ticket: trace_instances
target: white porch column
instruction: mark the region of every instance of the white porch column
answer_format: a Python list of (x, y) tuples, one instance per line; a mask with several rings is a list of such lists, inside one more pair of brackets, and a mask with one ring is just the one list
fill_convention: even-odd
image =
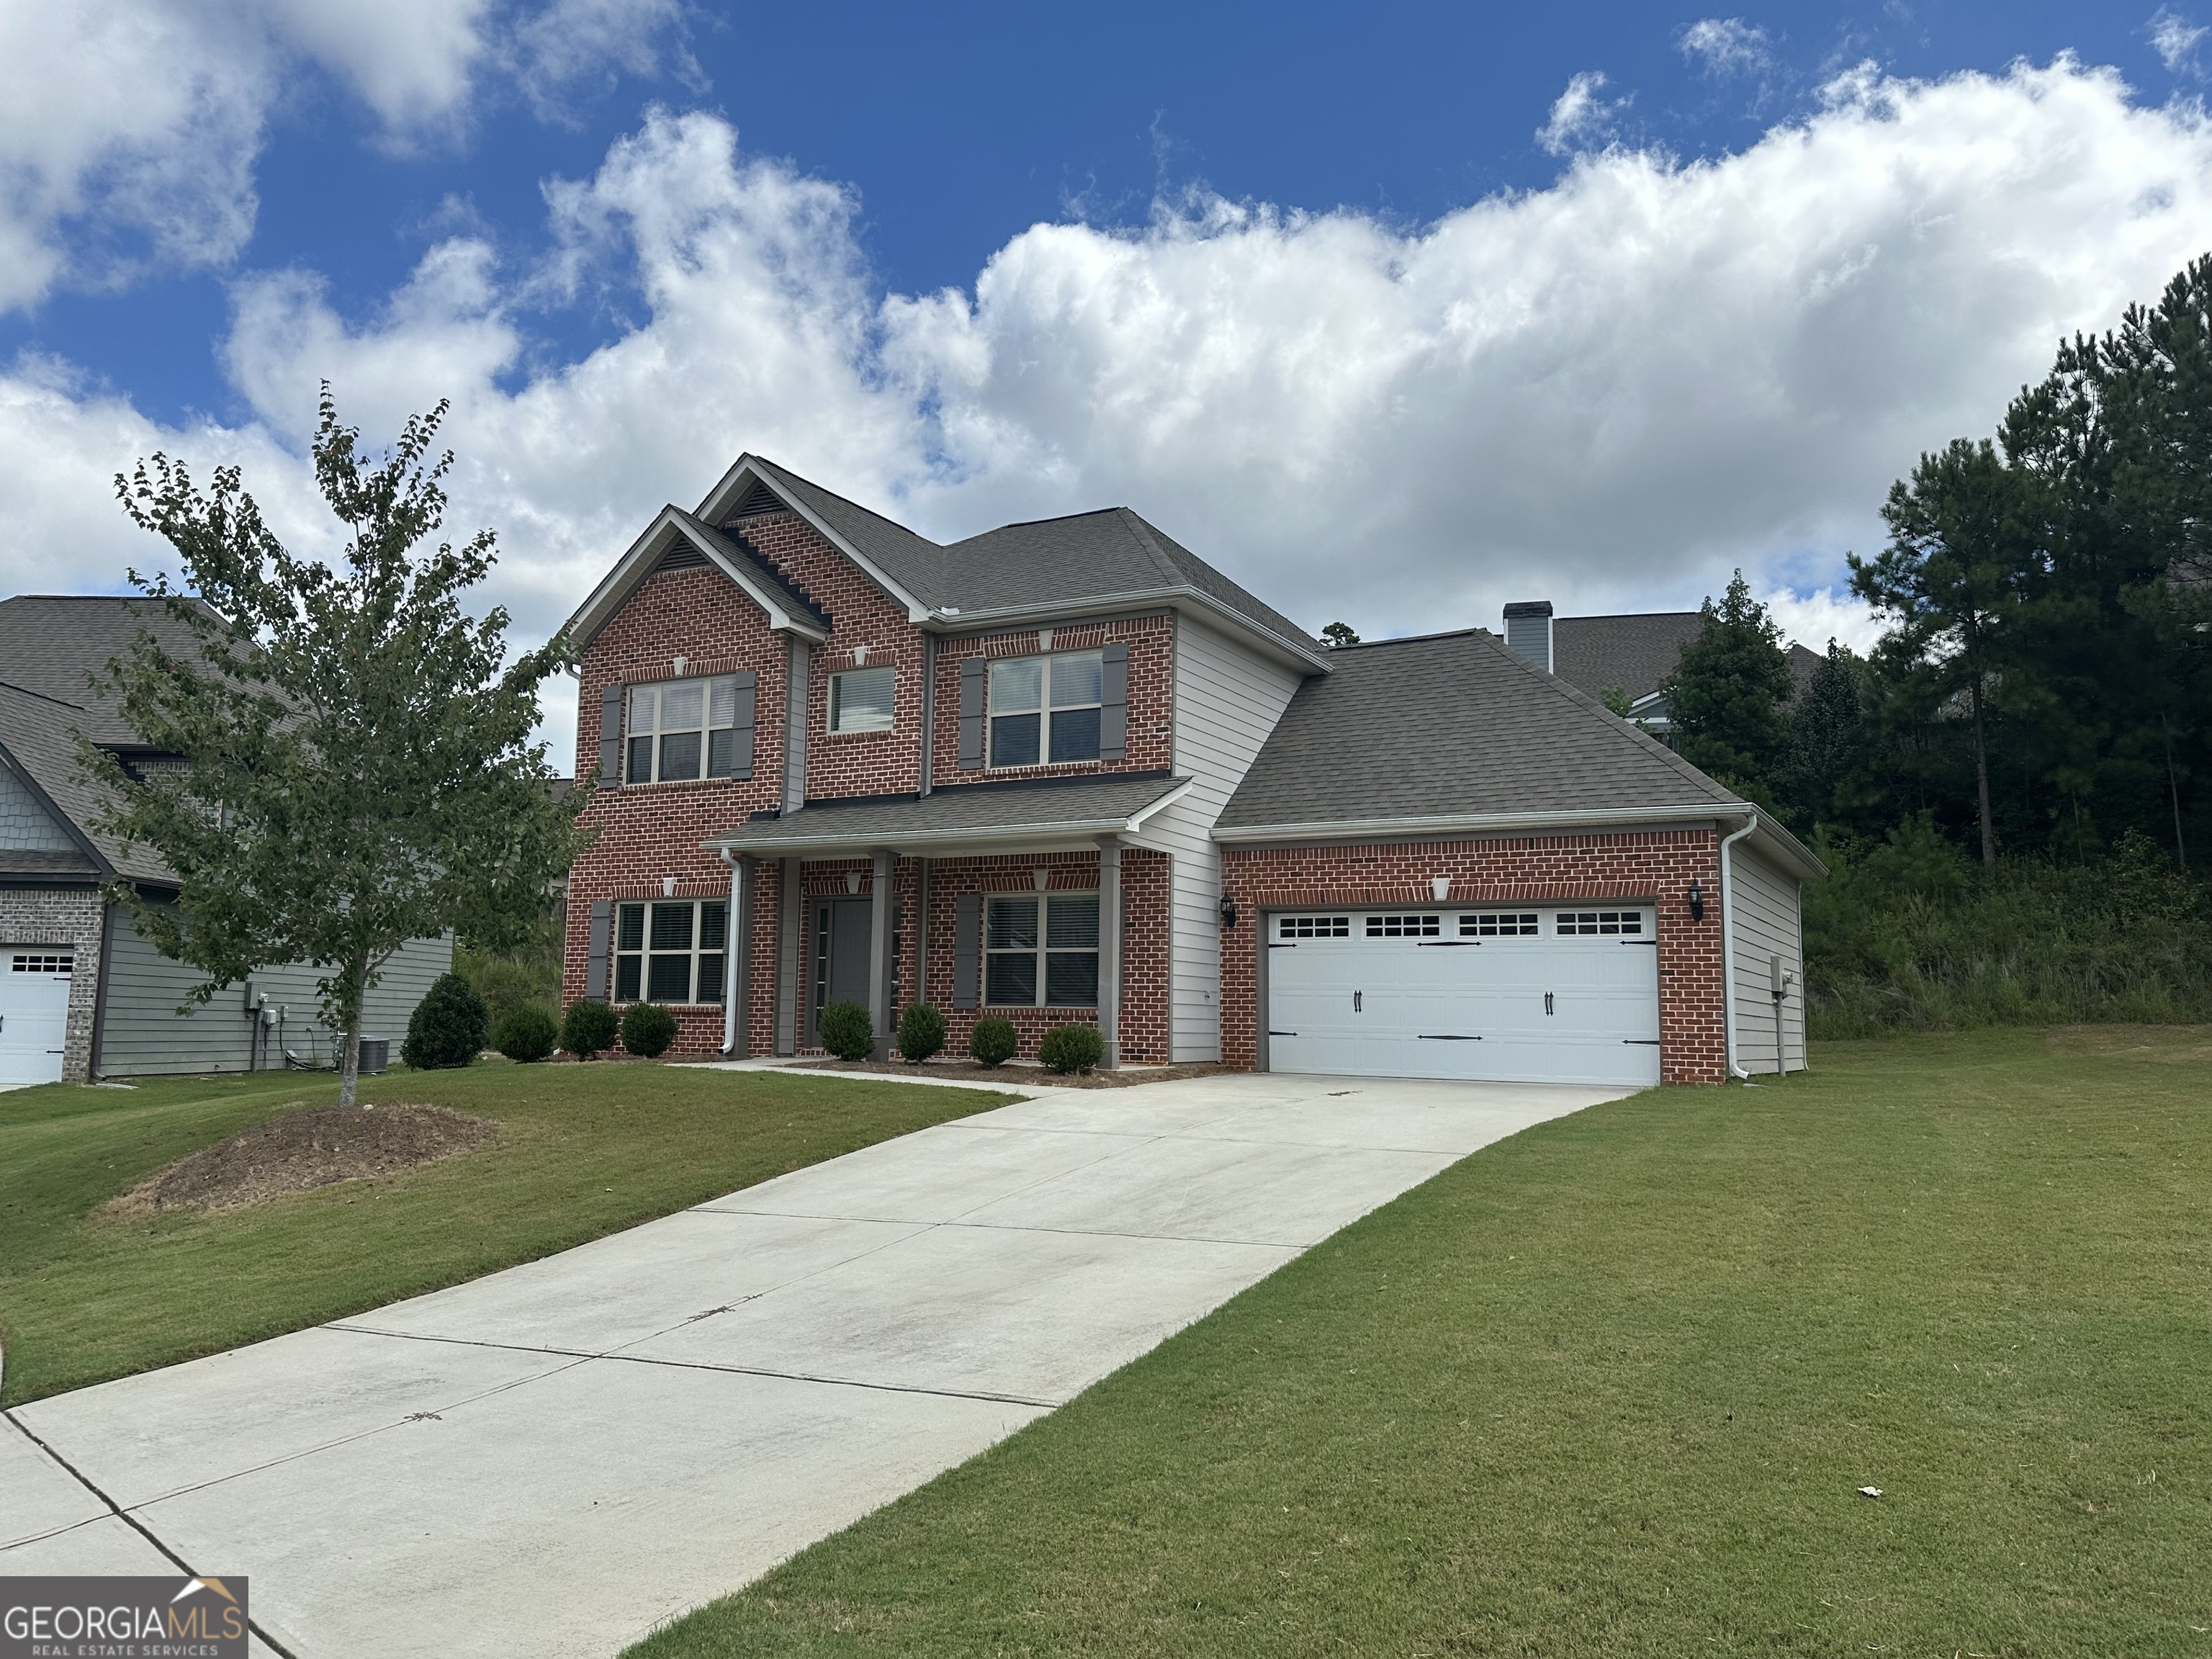
[(799, 979), (804, 903), (801, 890), (800, 860), (795, 858), (781, 859), (779, 882), (779, 944), (777, 959), (775, 1054), (787, 1057), (797, 1053), (801, 1003)]
[(889, 1057), (891, 1039), (889, 980), (890, 968), (892, 881), (895, 856), (890, 850), (878, 848), (872, 853), (870, 930), (869, 1007), (875, 1039), (874, 1058), (880, 1060)]
[(1102, 1064), (1106, 1070), (1118, 1069), (1120, 1060), (1119, 1020), (1121, 1001), (1121, 845), (1117, 836), (1099, 837), (1099, 910), (1097, 1014), (1105, 1050)]

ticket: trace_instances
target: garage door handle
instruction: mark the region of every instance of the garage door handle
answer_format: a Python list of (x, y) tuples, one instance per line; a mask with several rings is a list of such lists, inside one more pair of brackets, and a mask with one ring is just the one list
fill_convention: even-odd
[(1425, 940), (1419, 942), (1419, 948), (1480, 948), (1480, 939), (1452, 940)]
[(1355, 991), (1353, 998), (1354, 1012), (1363, 1012), (1363, 1002), (1364, 992)]
[(1634, 1046), (1661, 1046), (1661, 1039), (1623, 1039), (1624, 1043)]
[(1293, 1031), (1279, 1030), (1271, 1029), (1267, 1033), (1270, 1036), (1282, 1036), (1293, 1037), (1297, 1036), (1299, 1033)]
[(1478, 1036), (1437, 1034), (1419, 1034), (1418, 1040), (1431, 1041), (1482, 1041), (1482, 1037)]

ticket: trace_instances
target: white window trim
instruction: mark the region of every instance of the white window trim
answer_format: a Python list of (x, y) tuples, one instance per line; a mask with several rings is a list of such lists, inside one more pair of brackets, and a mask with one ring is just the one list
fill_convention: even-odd
[[(733, 773), (717, 775), (712, 771), (712, 733), (741, 729), (734, 724), (736, 674), (721, 674), (708, 676), (689, 676), (657, 681), (632, 683), (624, 688), (623, 708), (623, 783), (624, 787), (655, 787), (659, 784), (726, 781)], [(661, 779), (662, 739), (670, 735), (686, 735), (696, 729), (701, 744), (700, 772), (691, 778)], [(672, 733), (660, 730), (659, 709), (669, 690), (696, 684), (701, 692), (701, 725)], [(655, 732), (642, 734), (633, 730), (637, 695), (647, 690), (655, 694)], [(653, 777), (643, 779), (631, 775), (634, 744), (647, 740), (653, 744)], [(714, 696), (715, 684), (726, 682), (732, 686), (732, 720), (717, 724), (714, 718)]]
[[(1098, 1006), (1096, 998), (1090, 1003), (1055, 1004), (1045, 1000), (1048, 992), (1047, 957), (1051, 954), (1086, 954), (1100, 956), (1100, 946), (1064, 948), (1054, 953), (1048, 945), (1048, 903), (1051, 900), (1101, 896), (1097, 890), (1053, 890), (1041, 892), (985, 894), (981, 969), (980, 1005), (985, 1008), (1050, 1010), (1095, 1009)], [(990, 909), (994, 902), (1033, 901), (1038, 903), (1037, 945), (1032, 950), (994, 950), (989, 945)], [(1032, 956), (1036, 963), (1036, 1000), (1029, 1003), (994, 1001), (989, 995), (991, 957)]]
[[(1093, 647), (1080, 650), (1031, 653), (1024, 656), (988, 659), (992, 667), (988, 668), (985, 717), (985, 756), (987, 770), (1029, 770), (1059, 765), (1098, 764), (1101, 760), (1097, 753), (1073, 762), (1051, 760), (1051, 722), (1054, 713), (1079, 713), (1091, 709), (1100, 710), (1102, 728), (1104, 704), (1103, 647)], [(1040, 706), (1036, 711), (1025, 709), (1004, 711), (1012, 716), (1035, 713), (1039, 715), (1038, 757), (1035, 762), (1001, 763), (995, 757), (995, 722), (1001, 715), (994, 707), (988, 690), (998, 665), (1033, 660), (1043, 665), (1040, 672)], [(1101, 658), (1101, 701), (1054, 709), (1051, 704), (1051, 663), (1057, 658), (1071, 658), (1091, 654)]]
[[(896, 723), (897, 670), (893, 664), (883, 664), (872, 667), (859, 665), (851, 669), (837, 671), (830, 675), (830, 685), (825, 710), (825, 731), (833, 735), (848, 735), (895, 732)], [(838, 683), (853, 674), (883, 674), (890, 676), (892, 690), (892, 711), (880, 725), (842, 726), (838, 723), (842, 710), (842, 696)]]
[[(710, 1001), (696, 1001), (702, 960), (723, 960), (726, 955), (729, 924), (727, 900), (717, 898), (672, 899), (655, 898), (617, 901), (609, 970), (610, 1006), (622, 1006), (650, 1000), (652, 958), (686, 955), (691, 959), (686, 983), (687, 999), (665, 1004), (670, 1007), (725, 1006), (729, 988), (726, 966), (724, 971), (723, 995)], [(690, 951), (653, 951), (652, 945), (652, 910), (654, 906), (672, 907), (685, 904), (693, 909)], [(725, 945), (708, 949), (701, 945), (703, 929), (702, 911), (711, 905), (723, 908)], [(644, 911), (641, 946), (634, 951), (621, 947), (623, 913), (635, 905)], [(623, 960), (635, 957), (639, 964), (638, 995), (622, 999), (618, 992)]]

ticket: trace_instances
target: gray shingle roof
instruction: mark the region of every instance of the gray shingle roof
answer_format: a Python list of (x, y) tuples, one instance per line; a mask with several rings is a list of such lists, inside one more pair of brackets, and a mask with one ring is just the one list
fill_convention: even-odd
[(1482, 629), (1340, 648), (1332, 653), (1333, 674), (1304, 682), (1218, 820), (1220, 829), (1517, 814), (1598, 812), (1741, 804), (1730, 792), (1561, 678), (1543, 673)]
[(170, 616), (162, 605), (134, 598), (29, 595), (0, 600), (0, 679), (29, 691), (79, 706), (84, 733), (97, 743), (134, 746), (139, 738), (87, 684), (90, 676), (103, 674), (108, 660), (128, 648), (142, 629), (173, 653), (197, 655), (198, 645), (190, 629)]
[(102, 871), (83, 856), (70, 860), (16, 853), (0, 854), (0, 866), (13, 873), (55, 873), (67, 872), (104, 876), (108, 871), (154, 882), (173, 882), (175, 877), (149, 848), (129, 847), (91, 829), (91, 821), (102, 797), (80, 774), (73, 730), (94, 717), (89, 709), (0, 681), (0, 745), (11, 766), (27, 778), (77, 834), (89, 842), (109, 868)]
[[(1594, 698), (1617, 685), (1633, 701), (1653, 693), (1675, 666), (1682, 650), (1702, 629), (1702, 612), (1693, 611), (1554, 618), (1553, 637), (1553, 672)], [(1795, 643), (1787, 649), (1794, 684), (1802, 690), (1822, 660), (1820, 654)]]
[(708, 844), (770, 854), (781, 848), (811, 848), (828, 843), (894, 846), (1006, 837), (1038, 838), (1061, 833), (1072, 836), (1109, 833), (1183, 787), (1188, 780), (1176, 777), (1111, 775), (1008, 787), (977, 786), (943, 787), (926, 796), (816, 801), (781, 817), (742, 823)]

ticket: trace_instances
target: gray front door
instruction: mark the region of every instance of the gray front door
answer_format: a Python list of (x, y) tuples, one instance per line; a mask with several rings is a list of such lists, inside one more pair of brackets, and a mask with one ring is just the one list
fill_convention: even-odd
[(810, 1026), (811, 1036), (818, 1042), (820, 1011), (833, 1002), (851, 1001), (867, 1006), (872, 900), (865, 897), (845, 897), (819, 902), (816, 915), (816, 995)]

